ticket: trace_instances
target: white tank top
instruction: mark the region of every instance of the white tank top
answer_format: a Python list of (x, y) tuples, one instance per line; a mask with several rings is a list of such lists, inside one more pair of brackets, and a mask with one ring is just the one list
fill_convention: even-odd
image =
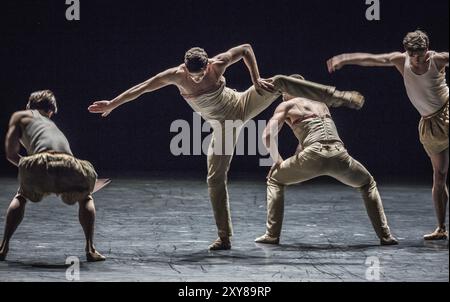
[(410, 57), (406, 53), (406, 57), (404, 69), (404, 81), (407, 93), (410, 100), (414, 106), (423, 117), (431, 115), (435, 113), (442, 108), (449, 99), (449, 88), (446, 82), (446, 77), (445, 72), (439, 71), (434, 58), (435, 52), (430, 52), (430, 65), (428, 71), (422, 75), (418, 75), (413, 72), (411, 68)]

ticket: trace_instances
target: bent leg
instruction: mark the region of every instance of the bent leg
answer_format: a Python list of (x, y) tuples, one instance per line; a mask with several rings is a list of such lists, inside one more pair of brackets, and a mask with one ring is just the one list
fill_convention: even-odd
[(448, 170), (449, 166), (449, 149), (446, 150), (438, 154), (430, 154), (431, 159), (433, 167), (433, 185), (432, 194), (438, 225), (436, 231), (430, 234), (424, 236), (424, 240), (443, 240), (448, 238), (448, 233), (446, 229), (446, 218), (447, 206), (449, 199), (449, 195), (447, 183)]
[(91, 195), (89, 197), (79, 202), (79, 220), (84, 232), (86, 240), (86, 246), (85, 250), (86, 252), (87, 260), (91, 262), (98, 261), (104, 261), (106, 258), (102, 255), (96, 251), (93, 241), (94, 239), (94, 230), (96, 213), (94, 201)]
[(9, 244), (10, 240), (20, 224), (23, 219), (25, 210), (26, 200), (21, 194), (17, 194), (12, 201), (7, 211), (5, 227), (4, 236), (0, 248), (0, 261), (4, 261), (7, 255), (9, 248)]
[(306, 181), (321, 175), (322, 165), (320, 159), (314, 153), (314, 147), (308, 147), (299, 154), (284, 161), (280, 166), (267, 181), (267, 213), (266, 234), (254, 240), (259, 243), (278, 243), (281, 234), (284, 212), (284, 196), (285, 186)]
[(349, 186), (356, 188), (361, 192), (368, 215), (375, 232), (383, 245), (397, 244), (397, 241), (392, 237), (385, 214), (381, 198), (375, 180), (365, 167), (345, 152), (335, 158), (330, 167), (329, 175)]

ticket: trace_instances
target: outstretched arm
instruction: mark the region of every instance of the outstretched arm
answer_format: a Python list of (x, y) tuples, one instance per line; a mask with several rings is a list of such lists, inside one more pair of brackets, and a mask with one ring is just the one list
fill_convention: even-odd
[(283, 161), (283, 159), (279, 153), (277, 141), (278, 136), (279, 132), (284, 124), (285, 123), (288, 111), (288, 107), (284, 102), (277, 107), (273, 116), (269, 121), (263, 133), (263, 143), (266, 148), (269, 152), (274, 164), (269, 173), (268, 177), (270, 177)]
[(251, 45), (247, 44), (244, 44), (239, 46), (232, 48), (226, 52), (218, 55), (215, 58), (213, 58), (223, 63), (219, 64), (220, 72), (223, 74), (228, 67), (243, 59), (248, 69), (253, 83), (260, 94), (262, 89), (270, 92), (274, 92), (274, 86), (270, 83), (265, 80), (260, 78), (260, 76), (257, 61)]
[(395, 66), (403, 74), (403, 70), (405, 55), (399, 52), (392, 52), (394, 53), (381, 54), (359, 53), (353, 53), (343, 54), (335, 56), (327, 61), (328, 71), (331, 73), (342, 68), (343, 66), (348, 65), (354, 65), (374, 67), (390, 67)]
[(13, 165), (18, 166), (21, 158), (19, 154), (20, 150), (20, 142), (21, 132), (20, 121), (21, 115), (18, 113), (14, 113), (10, 120), (5, 142), (5, 151), (7, 160), (13, 164)]
[(95, 102), (87, 109), (92, 113), (101, 113), (103, 117), (107, 116), (111, 111), (124, 104), (128, 102), (132, 101), (136, 99), (142, 95), (159, 89), (172, 84), (176, 84), (176, 76), (177, 68), (172, 68), (160, 73), (144, 82), (137, 85), (131, 88), (118, 96), (114, 99), (110, 101), (103, 101)]

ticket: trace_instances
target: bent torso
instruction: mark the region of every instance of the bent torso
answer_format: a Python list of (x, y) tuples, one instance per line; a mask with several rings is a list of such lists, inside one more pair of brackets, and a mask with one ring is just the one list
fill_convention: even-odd
[(290, 108), (287, 114), (287, 123), (293, 130), (300, 122), (309, 118), (318, 117), (320, 118), (325, 117), (331, 117), (329, 109), (325, 104), (315, 101), (299, 98), (295, 98), (297, 99), (290, 100), (289, 103)]
[(178, 79), (177, 86), (179, 90), (181, 95), (186, 99), (190, 100), (194, 100), (198, 97), (202, 95), (211, 93), (218, 90), (225, 82), (225, 78), (223, 77), (223, 73), (217, 65), (220, 63), (214, 60), (210, 60), (207, 68), (206, 75), (200, 83), (196, 83), (191, 79), (187, 70), (184, 64), (180, 65), (178, 69), (177, 74)]

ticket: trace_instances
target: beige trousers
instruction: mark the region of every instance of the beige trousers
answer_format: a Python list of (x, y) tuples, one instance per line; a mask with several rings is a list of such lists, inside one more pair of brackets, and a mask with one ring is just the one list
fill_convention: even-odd
[[(261, 96), (258, 94), (253, 86), (243, 93), (227, 89), (218, 97), (232, 108), (228, 107), (224, 119), (234, 121), (238, 120), (244, 123), (258, 115), (275, 101), (281, 94), (281, 92), (287, 92), (292, 95), (325, 102), (330, 106), (339, 106), (343, 100), (332, 98), (336, 88), (285, 76), (274, 76), (273, 83), (276, 89), (275, 93), (264, 92)], [(227, 175), (241, 127), (225, 127), (225, 121), (210, 121), (213, 131), (212, 140), (209, 147), (207, 163), (208, 169), (208, 174), (207, 178), (209, 194), (218, 230), (219, 237), (229, 237), (233, 234), (227, 186)]]
[(419, 130), (420, 140), (424, 147), (428, 155), (438, 154), (449, 148), (449, 102), (447, 102), (439, 111), (432, 115), (427, 117), (422, 117), (419, 126)]
[(328, 144), (316, 143), (309, 146), (297, 155), (285, 160), (277, 170), (272, 175), (267, 184), (267, 234), (272, 237), (280, 237), (282, 226), (284, 210), (284, 190), (285, 186), (306, 181), (324, 175), (330, 176), (349, 186), (359, 189), (362, 194), (368, 215), (372, 223), (374, 229), (377, 235), (380, 239), (389, 237), (390, 232), (380, 196), (375, 182), (373, 178), (363, 165), (351, 157), (341, 142)]

